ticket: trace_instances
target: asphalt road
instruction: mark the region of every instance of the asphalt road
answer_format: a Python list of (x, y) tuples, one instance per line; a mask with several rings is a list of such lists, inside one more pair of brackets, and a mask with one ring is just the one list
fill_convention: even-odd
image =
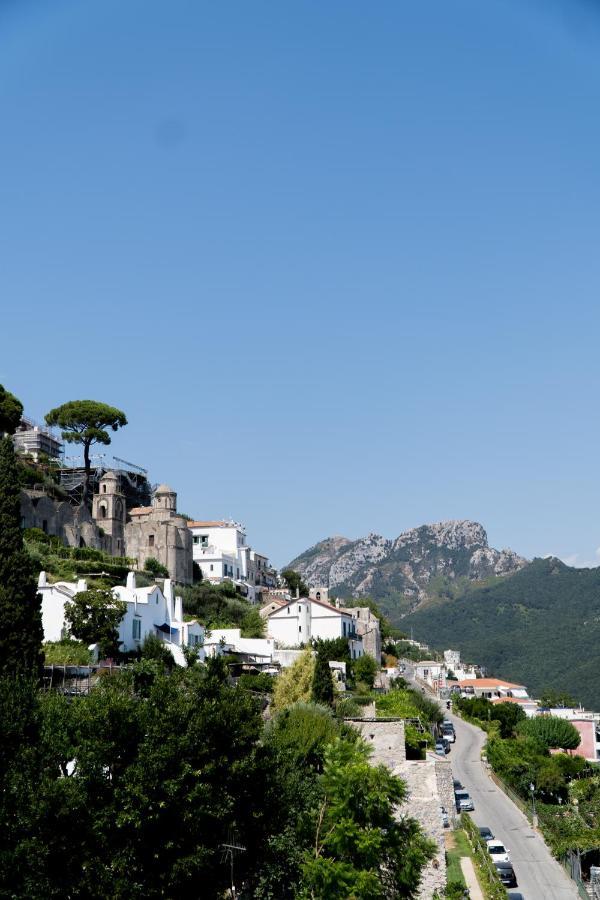
[(478, 826), (488, 826), (509, 851), (518, 883), (518, 888), (512, 888), (522, 892), (526, 900), (576, 900), (579, 896), (575, 885), (551, 854), (540, 835), (533, 831), (527, 819), (514, 803), (497, 787), (487, 774), (480, 758), (481, 751), (486, 739), (484, 732), (445, 711), (445, 715), (453, 721), (456, 733), (456, 742), (451, 745), (450, 758), (455, 779), (459, 780), (470, 794), (475, 807), (472, 817)]

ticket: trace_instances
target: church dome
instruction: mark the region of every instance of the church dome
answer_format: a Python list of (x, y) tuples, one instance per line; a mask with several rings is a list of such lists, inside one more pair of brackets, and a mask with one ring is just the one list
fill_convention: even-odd
[(176, 493), (166, 484), (162, 484), (156, 489), (155, 494), (157, 495), (172, 494)]

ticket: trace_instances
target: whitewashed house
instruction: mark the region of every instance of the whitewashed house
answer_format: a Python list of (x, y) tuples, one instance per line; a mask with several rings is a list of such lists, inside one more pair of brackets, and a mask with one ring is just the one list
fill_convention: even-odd
[(212, 583), (220, 583), (226, 579), (230, 579), (251, 602), (257, 602), (262, 589), (276, 586), (276, 577), (267, 557), (258, 553), (248, 545), (244, 526), (235, 521), (189, 521), (188, 526), (192, 534), (193, 560), (199, 565), (204, 579)]
[(240, 628), (230, 629), (212, 629), (206, 633), (204, 644), (206, 655), (210, 656), (217, 655), (219, 646), (223, 648), (224, 652), (243, 654), (248, 662), (263, 663), (272, 663), (275, 646), (274, 640), (261, 638), (242, 638)]
[(332, 639), (344, 637), (348, 640), (351, 658), (356, 659), (364, 654), (362, 638), (357, 632), (355, 617), (343, 608), (337, 608), (329, 604), (313, 598), (300, 598), (291, 600), (283, 606), (269, 614), (267, 618), (267, 627), (268, 637), (273, 639), (279, 647), (297, 647), (303, 644), (308, 644), (314, 639)]
[[(183, 617), (182, 600), (174, 595), (171, 579), (165, 579), (164, 591), (157, 585), (146, 587), (137, 587), (134, 572), (129, 572), (125, 586), (116, 586), (113, 590), (113, 596), (126, 603), (126, 610), (119, 626), (120, 649), (126, 652), (139, 649), (149, 635), (156, 635), (169, 647), (177, 664), (185, 666), (184, 647), (198, 648), (200, 661), (204, 659), (203, 643), (205, 634), (204, 627), (196, 621), (185, 621)], [(88, 589), (84, 579), (75, 583), (61, 582), (48, 584), (45, 571), (39, 575), (38, 590), (42, 598), (42, 621), (45, 641), (56, 641), (67, 635), (65, 607), (77, 593)]]
[(426, 660), (417, 662), (414, 669), (416, 678), (426, 683), (436, 690), (442, 689), (446, 687), (446, 664), (433, 660)]

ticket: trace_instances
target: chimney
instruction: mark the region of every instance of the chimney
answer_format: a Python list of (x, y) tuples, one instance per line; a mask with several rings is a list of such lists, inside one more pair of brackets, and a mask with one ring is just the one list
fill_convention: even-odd
[(340, 598), (336, 597), (334, 603), (335, 601), (335, 607), (338, 609), (342, 608), (341, 607), (341, 602)]
[(173, 595), (172, 582), (170, 578), (165, 578), (163, 588), (163, 593), (166, 600), (172, 603), (173, 599)]
[(87, 584), (86, 580), (82, 579), (77, 580), (76, 589), (76, 593), (82, 592), (87, 590)]
[(183, 621), (182, 599), (179, 595), (175, 598), (174, 611), (174, 619), (180, 622)]
[(127, 575), (127, 579), (126, 584), (127, 589), (134, 591), (136, 588), (136, 577), (134, 571), (129, 571)]
[(38, 582), (38, 587), (43, 587), (47, 586), (47, 580), (46, 573), (45, 571), (41, 571), (39, 575)]
[(300, 597), (300, 593), (298, 585), (295, 590), (295, 599), (299, 599)]

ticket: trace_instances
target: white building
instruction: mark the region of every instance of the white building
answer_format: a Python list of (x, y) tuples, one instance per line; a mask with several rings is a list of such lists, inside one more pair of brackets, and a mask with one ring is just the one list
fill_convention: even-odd
[(276, 587), (276, 577), (267, 557), (259, 554), (248, 545), (244, 526), (234, 521), (189, 521), (188, 526), (192, 532), (193, 548), (193, 560), (199, 565), (204, 579), (212, 583), (220, 583), (227, 578), (240, 587), (242, 593), (252, 602), (258, 601), (261, 588)]
[(271, 663), (275, 646), (274, 639), (254, 638), (242, 638), (240, 628), (235, 629), (212, 629), (206, 633), (204, 645), (205, 652), (209, 656), (217, 655), (220, 646), (225, 653), (236, 653), (244, 655), (248, 662), (263, 663)]
[(449, 649), (444, 652), (444, 660), (448, 670), (451, 670), (458, 681), (477, 678), (480, 674), (480, 668), (474, 665), (462, 663), (459, 651)]
[(308, 644), (314, 639), (334, 639), (343, 637), (348, 639), (351, 658), (355, 659), (363, 655), (363, 642), (356, 629), (356, 622), (352, 614), (342, 608), (339, 609), (324, 602), (309, 598), (292, 599), (267, 617), (267, 626), (268, 636), (274, 639), (277, 645), (283, 647), (296, 647), (302, 644)]
[(426, 660), (415, 663), (415, 674), (416, 678), (426, 683), (438, 691), (446, 687), (446, 664), (433, 660)]
[[(185, 665), (183, 647), (198, 647), (200, 660), (204, 659), (203, 643), (205, 634), (203, 626), (196, 621), (184, 621), (181, 597), (175, 597), (170, 579), (165, 580), (163, 592), (159, 586), (136, 587), (135, 572), (129, 572), (126, 586), (116, 586), (113, 590), (113, 595), (126, 603), (126, 610), (119, 626), (120, 649), (125, 652), (138, 650), (150, 634), (157, 636), (169, 647), (177, 664)], [(45, 572), (40, 572), (38, 590), (42, 597), (42, 621), (45, 641), (58, 641), (68, 635), (65, 617), (65, 607), (77, 593), (87, 590), (87, 583), (83, 580), (73, 583), (66, 582), (48, 583)]]

